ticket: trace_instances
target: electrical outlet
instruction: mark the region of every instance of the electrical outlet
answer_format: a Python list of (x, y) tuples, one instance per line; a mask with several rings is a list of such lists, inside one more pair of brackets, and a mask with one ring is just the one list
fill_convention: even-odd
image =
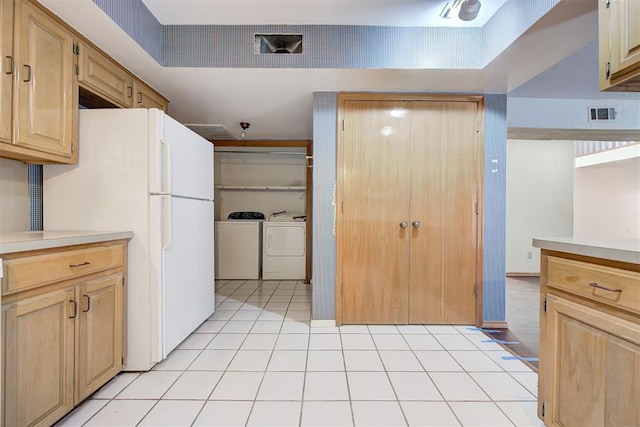
[(527, 257), (528, 259), (532, 259), (533, 256), (532, 251), (528, 251), (527, 253)]

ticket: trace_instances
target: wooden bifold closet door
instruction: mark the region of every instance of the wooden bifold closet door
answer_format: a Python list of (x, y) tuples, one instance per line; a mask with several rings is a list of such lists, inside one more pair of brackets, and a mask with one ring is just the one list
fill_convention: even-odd
[(339, 236), (338, 318), (340, 324), (473, 324), (476, 320), (476, 292), (479, 243), (478, 213), (479, 175), (478, 131), (481, 110), (478, 100), (353, 100), (346, 98), (342, 104), (343, 129), (340, 141), (338, 192), (341, 203), (337, 230)]

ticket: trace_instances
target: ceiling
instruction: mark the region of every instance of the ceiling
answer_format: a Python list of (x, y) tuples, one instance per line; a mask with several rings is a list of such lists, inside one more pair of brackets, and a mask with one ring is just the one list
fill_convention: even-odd
[[(545, 71), (589, 45), (597, 36), (597, 0), (563, 0), (486, 66), (476, 70), (413, 69), (224, 68), (162, 67), (105, 14), (92, 0), (39, 0), (119, 61), (170, 99), (169, 113), (183, 123), (220, 124), (238, 138), (241, 130), (239, 121), (252, 123), (247, 132), (247, 139), (312, 139), (313, 92), (332, 91), (513, 93), (520, 97), (537, 96), (555, 78), (553, 74), (545, 76)], [(477, 19), (468, 23), (455, 18), (444, 19), (438, 16), (448, 1), (439, 0), (142, 0), (161, 24), (214, 24), (234, 25), (257, 24), (314, 24), (465, 27), (482, 25), (507, 1), (525, 2), (521, 0), (484, 0)], [(597, 52), (592, 44), (590, 50), (583, 52), (576, 65), (569, 64), (560, 68), (565, 83), (553, 86), (552, 95), (559, 97), (597, 97)], [(574, 89), (567, 68), (589, 76)], [(526, 84), (532, 79), (539, 75), (536, 84)], [(585, 69), (584, 60), (592, 65)]]
[(476, 27), (483, 26), (492, 15), (504, 4), (507, 0), (483, 0), (477, 19), (468, 22), (462, 21), (453, 13), (450, 18), (443, 18), (439, 16), (447, 5), (452, 5), (456, 0), (273, 0), (142, 0), (156, 18), (163, 24), (185, 24), (198, 25), (202, 24), (221, 25), (256, 24), (289, 24), (312, 25), (325, 24), (348, 25), (415, 26), (435, 26)]

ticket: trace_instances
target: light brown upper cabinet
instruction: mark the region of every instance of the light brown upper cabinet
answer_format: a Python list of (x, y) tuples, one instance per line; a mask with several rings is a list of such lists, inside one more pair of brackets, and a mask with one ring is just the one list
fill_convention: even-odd
[(615, 91), (640, 91), (640, 2), (636, 0), (599, 0), (599, 45), (600, 67), (600, 89)]
[(156, 108), (167, 112), (168, 100), (158, 93), (139, 81), (134, 81), (133, 90), (133, 102), (131, 106), (133, 108)]
[(74, 118), (77, 114), (77, 99), (74, 95), (73, 50), (73, 35), (50, 15), (29, 1), (15, 1), (1, 0), (0, 7), (2, 66), (0, 113), (2, 120), (0, 127), (0, 156), (28, 161), (76, 163), (75, 147)]
[(111, 58), (89, 44), (81, 41), (78, 45), (78, 80), (80, 87), (118, 107), (125, 108), (157, 108), (166, 112), (168, 107), (168, 100), (157, 92), (140, 81)]
[(2, 62), (0, 78), (0, 144), (4, 143), (11, 144), (12, 120), (12, 96), (13, 74), (15, 68), (13, 54), (13, 0), (0, 0), (0, 59)]
[(476, 294), (481, 269), (480, 220), (482, 179), (481, 170), (481, 130), (483, 104), (482, 97), (443, 96), (429, 97), (392, 95), (343, 94), (340, 98), (340, 125), (338, 149), (337, 204), (337, 323), (364, 324), (474, 324), (480, 309)]
[(87, 108), (158, 108), (167, 111), (169, 101), (135, 76), (36, 1), (26, 0), (0, 0), (0, 157), (15, 159), (31, 163), (76, 163), (78, 147), (78, 110), (79, 100)]
[(72, 33), (39, 8), (27, 1), (15, 2), (16, 27), (14, 34), (16, 76), (14, 88), (15, 117), (16, 123), (14, 143), (18, 146), (53, 155), (58, 162), (74, 163), (76, 155), (73, 142), (73, 116), (77, 114), (77, 103), (74, 103), (74, 73), (73, 38)]
[(127, 71), (123, 69), (105, 55), (85, 42), (79, 41), (78, 46), (78, 81), (81, 86), (101, 96), (114, 104), (123, 108), (127, 108), (132, 105), (133, 93), (133, 78)]

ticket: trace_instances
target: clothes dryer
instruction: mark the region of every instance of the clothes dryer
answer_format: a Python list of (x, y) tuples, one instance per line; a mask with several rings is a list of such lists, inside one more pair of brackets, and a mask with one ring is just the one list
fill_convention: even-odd
[(284, 221), (280, 220), (264, 222), (263, 227), (263, 239), (262, 276), (264, 280), (305, 280), (306, 255), (306, 222), (302, 221)]

